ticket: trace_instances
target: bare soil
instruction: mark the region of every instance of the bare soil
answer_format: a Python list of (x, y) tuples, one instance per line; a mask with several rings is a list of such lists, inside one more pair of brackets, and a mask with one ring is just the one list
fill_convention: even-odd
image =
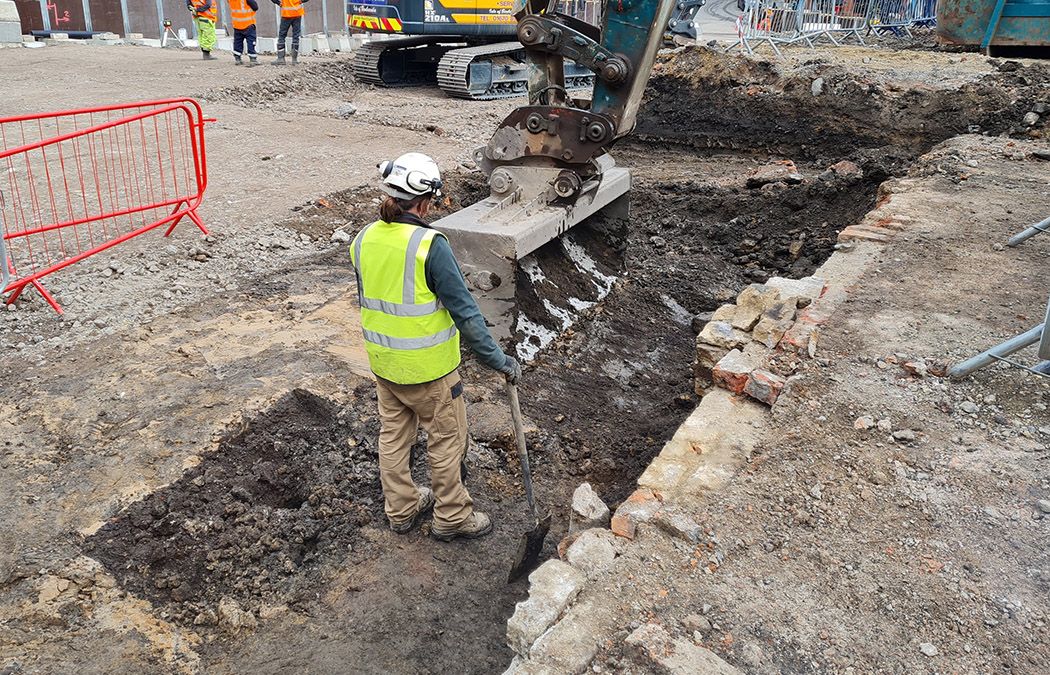
[[(9, 108), (26, 109), (126, 98), (201, 92), (220, 121), (209, 139), (214, 179), (205, 215), (216, 231), (211, 242), (187, 235), (173, 250), (137, 241), (118, 255), (144, 258), (141, 267), (96, 285), (70, 274), (54, 281), (69, 318), (57, 323), (37, 303), (6, 314), (0, 336), (8, 355), (0, 364), (4, 445), (0, 489), (16, 497), (0, 511), (11, 545), (0, 547), (0, 662), (58, 673), (86, 660), (96, 670), (270, 672), (304, 667), (381, 672), (494, 672), (510, 661), (503, 626), (525, 585), (505, 585), (506, 566), (526, 523), (499, 379), (466, 362), (472, 438), (470, 488), (480, 508), (493, 514), (497, 533), (478, 542), (440, 546), (418, 533), (398, 538), (383, 523), (374, 455), (376, 421), (343, 249), (329, 240), (336, 228), (351, 234), (375, 216), (372, 166), (410, 146), (436, 155), (454, 187), (447, 210), (469, 203), (485, 190), (468, 159), (472, 149), (516, 101), (479, 104), (448, 101), (432, 90), (378, 91), (343, 83), (346, 63), (320, 59), (292, 75), (266, 69), (215, 71), (178, 61), (184, 55), (123, 48), (91, 50), (78, 46), (24, 58)], [(879, 182), (903, 171), (918, 153), (959, 130), (960, 119), (945, 109), (953, 88), (914, 79), (917, 66), (902, 60), (899, 73), (864, 69), (860, 49), (790, 67), (690, 50), (664, 59), (641, 116), (640, 138), (616, 148), (619, 162), (637, 170), (632, 217), (625, 223), (597, 221), (570, 235), (619, 280), (613, 291), (531, 363), (522, 385), (540, 499), (556, 513), (547, 554), (567, 527), (568, 496), (587, 479), (613, 504), (631, 491), (634, 479), (695, 404), (690, 364), (699, 316), (767, 275), (807, 275), (831, 253), (836, 233), (871, 209)], [(965, 107), (990, 132), (1042, 133), (1019, 122), (1047, 78), (1037, 66), (1000, 73), (984, 60), (953, 64), (935, 53), (921, 57), (972, 84)], [(75, 584), (52, 596), (48, 589), (84, 555), (99, 560), (121, 594)], [(217, 603), (226, 596), (259, 619), (255, 631), (234, 633), (218, 624)], [(752, 170), (794, 159), (802, 182), (747, 187)], [(91, 71), (66, 71), (88, 53), (102, 72), (135, 52), (120, 87)], [(560, 328), (538, 297), (525, 306), (535, 320)], [(845, 158), (860, 170), (845, 174), (828, 169)], [(349, 99), (359, 110), (346, 119), (334, 111)], [(811, 94), (815, 74), (826, 78), (821, 96)], [(903, 118), (890, 115), (903, 99), (912, 102)], [(557, 258), (556, 244), (537, 255)]]

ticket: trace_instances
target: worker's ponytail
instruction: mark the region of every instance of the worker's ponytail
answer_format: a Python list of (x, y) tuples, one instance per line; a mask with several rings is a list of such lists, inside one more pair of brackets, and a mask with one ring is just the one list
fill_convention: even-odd
[(432, 197), (428, 194), (418, 196), (410, 200), (403, 200), (391, 196), (387, 196), (380, 206), (380, 216), (381, 220), (388, 223), (398, 221), (408, 211), (414, 208), (425, 200), (428, 200)]
[(397, 221), (403, 215), (404, 211), (402, 207), (402, 201), (388, 195), (380, 206), (380, 219), (388, 223)]

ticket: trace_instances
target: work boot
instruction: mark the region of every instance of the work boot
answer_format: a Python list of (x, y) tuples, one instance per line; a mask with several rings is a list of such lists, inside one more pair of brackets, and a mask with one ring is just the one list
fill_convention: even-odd
[(214, 60), (218, 57), (213, 56), (210, 51), (202, 51), (203, 56), (203, 60)]
[(440, 530), (436, 524), (431, 527), (431, 535), (436, 539), (447, 542), (456, 538), (475, 539), (489, 534), (494, 529), (487, 514), (474, 510), (466, 520), (457, 527), (451, 530)]
[(417, 509), (414, 515), (407, 519), (397, 523), (388, 519), (390, 529), (399, 534), (405, 534), (414, 528), (424, 516), (432, 510), (435, 503), (435, 499), (432, 492), (429, 488), (421, 487), (419, 490), (419, 495)]
[(282, 49), (278, 51), (276, 60), (272, 62), (272, 65), (279, 66), (286, 65), (285, 55), (285, 51)]
[(234, 54), (235, 65), (238, 66), (242, 65), (242, 56), (239, 54)]
[(298, 57), (299, 53), (298, 50), (293, 48), (291, 53), (292, 57), (292, 64), (294, 65), (298, 65)]
[(254, 67), (258, 65), (257, 60), (257, 56), (249, 56), (249, 62), (247, 66), (248, 67)]

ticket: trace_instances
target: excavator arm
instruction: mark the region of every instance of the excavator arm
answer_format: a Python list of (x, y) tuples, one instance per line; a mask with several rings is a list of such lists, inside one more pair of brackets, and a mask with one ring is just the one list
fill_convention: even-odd
[[(433, 224), (449, 237), (486, 316), (493, 320), (496, 337), (508, 337), (512, 331), (517, 261), (599, 211), (615, 209), (619, 215), (626, 216), (631, 172), (616, 165), (608, 151), (614, 142), (633, 131), (644, 90), (675, 4), (673, 0), (607, 0), (599, 28), (555, 11), (557, 0), (525, 0), (516, 13), (518, 38), (527, 51), (529, 74), (529, 104), (515, 109), (501, 123), (487, 144), (475, 152), (475, 158), (488, 179), (491, 196)], [(575, 100), (563, 84), (564, 59), (570, 59), (596, 73), (591, 100)]]
[[(482, 153), (483, 168), (490, 174), (499, 167), (546, 166), (568, 170), (583, 181), (596, 175), (596, 167), (591, 166), (617, 140), (633, 131), (639, 106), (656, 54), (662, 43), (665, 27), (676, 3), (666, 0), (611, 0), (606, 4), (600, 29), (570, 16), (552, 10), (557, 1), (529, 0), (518, 12), (518, 39), (525, 47), (530, 68), (529, 89), (530, 105), (516, 109), (502, 123)], [(591, 101), (573, 101), (563, 84), (564, 59), (570, 59), (594, 72), (596, 80)], [(557, 194), (564, 199), (576, 195), (567, 185), (558, 184)]]

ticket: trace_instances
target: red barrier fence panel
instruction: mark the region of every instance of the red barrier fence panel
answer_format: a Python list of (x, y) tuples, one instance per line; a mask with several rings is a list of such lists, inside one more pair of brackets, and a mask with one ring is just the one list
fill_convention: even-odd
[(206, 120), (199, 104), (191, 99), (170, 99), (32, 115), (0, 118), (0, 274), (0, 294), (8, 293), (7, 304), (13, 303), (29, 285), (37, 289), (58, 313), (62, 310), (40, 280), (47, 275), (158, 227), (166, 226), (166, 237), (183, 218), (188, 218), (206, 235), (207, 231), (197, 212), (207, 185), (204, 127)]

